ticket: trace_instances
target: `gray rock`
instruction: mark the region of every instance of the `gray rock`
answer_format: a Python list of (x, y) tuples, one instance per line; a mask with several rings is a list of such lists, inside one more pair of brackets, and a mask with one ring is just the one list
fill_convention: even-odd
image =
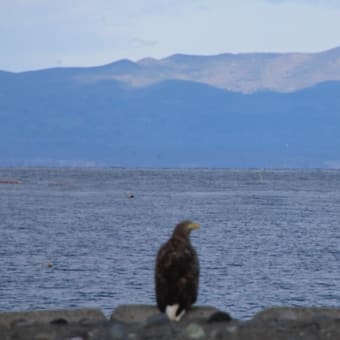
[[(147, 323), (150, 318), (155, 317), (160, 314), (159, 310), (156, 306), (144, 305), (119, 305), (114, 311), (111, 316), (111, 320), (117, 320), (122, 321), (128, 323), (138, 323), (143, 324)], [(188, 311), (184, 316), (183, 319), (188, 320), (204, 319), (207, 320), (214, 314), (221, 311), (213, 307), (207, 306), (195, 306)]]
[(159, 310), (156, 306), (144, 305), (119, 305), (113, 312), (111, 316), (111, 320), (116, 320), (121, 321), (127, 323), (141, 323), (139, 324), (145, 323), (147, 319), (154, 315), (159, 314)]
[(186, 339), (190, 339), (201, 340), (206, 339), (206, 334), (204, 330), (199, 324), (195, 323), (191, 323), (183, 330), (182, 337), (184, 337)]
[(260, 321), (301, 321), (321, 319), (325, 320), (329, 320), (340, 319), (340, 310), (333, 308), (323, 308), (291, 307), (274, 307), (272, 308), (266, 309), (258, 313), (254, 316), (253, 320)]
[(32, 322), (47, 323), (56, 322), (56, 320), (64, 320), (64, 323), (78, 322), (83, 319), (89, 319), (98, 321), (102, 320), (106, 320), (105, 316), (101, 310), (97, 309), (77, 309), (73, 310), (52, 310), (40, 311), (18, 312), (4, 312), (0, 313), (0, 325), (4, 326), (9, 328), (11, 325), (15, 325), (17, 322), (20, 323), (26, 322), (28, 323)]
[[(322, 308), (272, 308), (258, 313), (253, 319), (246, 321), (232, 320), (228, 322), (228, 314), (218, 311), (214, 308), (208, 307), (194, 307), (180, 322), (172, 322), (154, 306), (129, 305), (120, 307), (113, 313), (111, 321), (106, 320), (102, 313), (84, 313), (84, 309), (75, 316), (73, 311), (56, 311), (13, 313), (0, 313), (2, 324), (0, 322), (0, 339), (31, 340), (35, 339), (46, 340), (129, 340), (133, 339), (137, 340), (198, 339), (222, 339), (245, 340), (253, 339), (270, 340), (291, 340), (295, 339), (304, 340), (340, 340), (340, 309)], [(118, 321), (118, 317), (128, 321)]]
[(53, 340), (55, 339), (54, 335), (42, 333), (39, 334), (39, 333), (35, 335), (34, 340)]
[(128, 334), (128, 330), (126, 326), (122, 322), (116, 321), (117, 322), (113, 322), (111, 326), (109, 328), (109, 333), (111, 337), (115, 340), (126, 340), (129, 338)]
[(146, 327), (152, 327), (166, 324), (170, 322), (169, 318), (163, 313), (160, 313), (153, 315), (148, 318), (147, 319), (144, 324), (143, 326)]
[(214, 313), (207, 319), (208, 323), (217, 322), (230, 322), (232, 319), (230, 315), (228, 313), (219, 311)]
[(14, 321), (10, 323), (10, 328), (21, 327), (26, 327), (31, 326), (35, 323), (34, 322), (33, 320), (29, 320), (21, 318), (17, 319), (14, 320)]
[(191, 320), (202, 319), (207, 320), (217, 313), (218, 313), (222, 312), (214, 307), (208, 306), (193, 306), (184, 316), (184, 318), (187, 320)]

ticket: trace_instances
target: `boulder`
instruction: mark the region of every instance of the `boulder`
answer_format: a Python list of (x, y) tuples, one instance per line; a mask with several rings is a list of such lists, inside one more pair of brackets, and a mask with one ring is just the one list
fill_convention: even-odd
[(105, 316), (100, 309), (80, 309), (68, 310), (44, 310), (34, 311), (12, 312), (0, 312), (0, 326), (9, 328), (18, 325), (22, 326), (31, 324), (36, 322), (41, 323), (60, 324), (74, 323), (85, 322), (86, 320), (90, 320), (94, 322), (102, 321), (106, 320)]
[[(160, 313), (159, 309), (155, 306), (147, 305), (119, 305), (114, 311), (111, 316), (111, 320), (118, 320), (127, 323), (136, 323), (143, 324), (148, 323), (149, 320), (162, 319), (164, 314)], [(194, 306), (184, 315), (183, 319), (188, 320), (204, 319), (208, 320), (211, 316), (220, 311), (214, 307), (206, 306)]]
[(253, 319), (255, 321), (279, 321), (277, 320), (286, 321), (310, 321), (333, 320), (338, 319), (340, 322), (340, 310), (333, 308), (323, 308), (309, 307), (311, 308), (303, 307), (275, 307), (266, 309), (256, 314)]

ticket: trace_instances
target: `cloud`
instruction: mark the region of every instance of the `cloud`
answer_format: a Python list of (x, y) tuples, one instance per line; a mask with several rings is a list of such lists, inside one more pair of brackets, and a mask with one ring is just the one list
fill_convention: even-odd
[(302, 4), (312, 6), (319, 5), (317, 6), (330, 7), (340, 7), (340, 0), (265, 0), (265, 2), (269, 2), (275, 4), (290, 4), (288, 3)]
[(0, 69), (11, 70), (22, 70), (60, 65), (71, 66), (83, 66), (103, 64), (119, 59), (126, 58), (137, 60), (146, 57), (161, 58), (174, 53), (199, 54), (215, 54), (227, 52), (270, 51), (318, 51), (339, 45), (339, 30), (340, 0), (145, 0), (58, 0), (0, 0), (0, 38), (1, 44)]
[(147, 40), (142, 38), (136, 37), (135, 37), (130, 40), (131, 44), (138, 47), (140, 46), (149, 47), (153, 47), (157, 45), (158, 43), (157, 41), (151, 40)]

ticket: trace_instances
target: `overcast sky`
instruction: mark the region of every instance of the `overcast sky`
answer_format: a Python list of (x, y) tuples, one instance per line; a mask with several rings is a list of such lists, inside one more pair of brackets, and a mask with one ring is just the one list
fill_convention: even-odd
[(229, 52), (235, 53), (250, 52), (285, 52), (290, 51), (313, 52), (329, 49), (340, 45), (340, 0), (0, 0), (0, 70), (18, 71), (58, 66), (85, 66), (100, 65), (124, 58), (136, 60), (146, 57), (160, 58), (177, 53), (208, 55)]

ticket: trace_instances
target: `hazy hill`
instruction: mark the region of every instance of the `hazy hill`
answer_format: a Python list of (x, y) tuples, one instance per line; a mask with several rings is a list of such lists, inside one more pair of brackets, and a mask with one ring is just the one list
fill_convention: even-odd
[[(230, 92), (197, 82), (177, 80), (167, 80), (143, 87), (131, 87), (113, 77), (99, 77), (108, 73), (120, 75), (141, 69), (141, 64), (153, 62), (145, 60), (137, 64), (127, 61), (123, 61), (95, 69), (89, 68), (52, 69), (48, 70), (15, 74), (0, 72), (0, 165), (70, 165), (93, 164), (120, 166), (176, 167), (180, 166), (223, 167), (340, 167), (340, 82), (328, 82), (295, 92), (283, 94), (266, 91), (249, 94)], [(169, 59), (174, 63), (187, 58), (182, 56), (174, 56)], [(94, 70), (98, 76), (94, 81)]]
[(340, 80), (340, 47), (319, 53), (259, 53), (237, 54), (224, 54), (212, 56), (201, 56), (175, 55), (159, 60), (148, 58), (135, 63), (128, 60), (122, 60), (105, 66), (87, 69), (86, 72), (82, 72), (75, 76), (79, 82), (94, 82), (105, 79), (116, 79), (132, 86), (144, 86), (171, 79), (192, 81), (204, 83), (212, 86), (232, 91), (247, 93), (263, 90), (269, 90), (281, 92), (290, 92), (315, 85), (319, 83), (331, 80)]

